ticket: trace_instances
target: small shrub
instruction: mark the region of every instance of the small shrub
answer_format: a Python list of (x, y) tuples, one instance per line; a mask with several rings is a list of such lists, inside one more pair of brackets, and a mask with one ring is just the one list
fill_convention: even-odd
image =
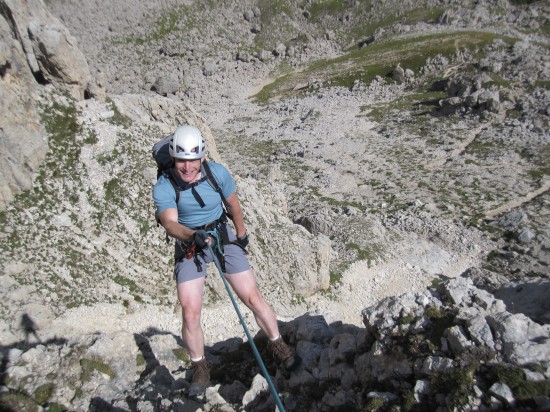
[(416, 318), (412, 315), (407, 315), (402, 317), (396, 322), (400, 325), (406, 325), (412, 323), (415, 319)]
[(456, 368), (447, 373), (442, 373), (434, 375), (431, 380), (432, 387), (436, 393), (446, 393), (450, 398), (450, 403), (454, 406), (458, 407), (466, 404), (468, 400), (468, 394), (474, 382), (473, 377), (473, 368), (469, 367), (467, 368)]
[(86, 144), (90, 144), (90, 145), (98, 143), (99, 140), (95, 131), (96, 130), (89, 130), (87, 137), (82, 141)]
[(342, 281), (343, 276), (341, 272), (338, 272), (330, 271), (330, 275), (329, 281), (330, 285), (335, 285), (343, 282)]
[(538, 396), (547, 396), (550, 392), (550, 380), (547, 379), (542, 381), (529, 381), (526, 379), (524, 371), (519, 367), (497, 364), (490, 367), (488, 374), (489, 381), (503, 383), (510, 387), (515, 397), (519, 399), (529, 399)]
[(56, 386), (52, 383), (47, 383), (43, 385), (42, 385), (36, 389), (34, 393), (34, 397), (35, 401), (39, 404), (43, 404), (46, 403), (51, 396)]

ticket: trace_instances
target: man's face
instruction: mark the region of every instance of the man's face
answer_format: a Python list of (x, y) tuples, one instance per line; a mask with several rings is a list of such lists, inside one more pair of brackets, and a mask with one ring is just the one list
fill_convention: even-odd
[(191, 183), (199, 179), (201, 162), (202, 162), (204, 158), (202, 159), (191, 160), (179, 159), (175, 158), (175, 168), (176, 172), (181, 179), (187, 183)]

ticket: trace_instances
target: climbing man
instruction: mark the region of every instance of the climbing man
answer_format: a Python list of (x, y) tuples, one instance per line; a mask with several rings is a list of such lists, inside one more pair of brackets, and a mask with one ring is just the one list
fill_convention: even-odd
[[(176, 128), (169, 142), (169, 153), (172, 160), (171, 167), (160, 176), (153, 189), (153, 197), (158, 218), (168, 235), (176, 239), (174, 270), (178, 297), (183, 312), (182, 337), (194, 368), (191, 389), (201, 389), (207, 386), (210, 380), (210, 365), (205, 358), (204, 335), (201, 323), (202, 300), (206, 275), (206, 264), (213, 261), (208, 244), (217, 257), (228, 282), (239, 298), (253, 313), (259, 327), (265, 332), (269, 339), (268, 347), (277, 362), (290, 371), (297, 366), (300, 361), (294, 350), (284, 342), (280, 334), (274, 310), (263, 298), (259, 291), (245, 251), (249, 241), (234, 181), (225, 166), (205, 160), (206, 143), (198, 127), (184, 125)], [(232, 220), (236, 234), (230, 226), (227, 217)]]

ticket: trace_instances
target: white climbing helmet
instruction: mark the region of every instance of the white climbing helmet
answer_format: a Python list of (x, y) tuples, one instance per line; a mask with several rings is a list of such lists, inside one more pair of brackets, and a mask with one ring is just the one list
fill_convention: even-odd
[(178, 126), (172, 136), (169, 146), (169, 154), (174, 158), (192, 160), (201, 159), (205, 154), (206, 149), (205, 140), (198, 128), (190, 125)]

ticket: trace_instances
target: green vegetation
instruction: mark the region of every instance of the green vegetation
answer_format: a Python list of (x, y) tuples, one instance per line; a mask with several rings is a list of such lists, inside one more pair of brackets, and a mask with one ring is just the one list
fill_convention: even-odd
[(373, 251), (368, 249), (364, 249), (359, 245), (355, 243), (349, 243), (347, 244), (346, 245), (346, 249), (355, 251), (356, 253), (357, 260), (367, 260), (368, 264), (370, 265), (373, 260), (374, 262), (375, 256)]
[(258, 0), (258, 6), (261, 11), (260, 22), (263, 28), (254, 38), (254, 50), (272, 50), (281, 39), (290, 39), (299, 33), (291, 23), (293, 15), (292, 8), (286, 0)]
[[(310, 20), (332, 29), (337, 32), (340, 40), (343, 44), (357, 44), (361, 40), (366, 39), (373, 35), (377, 29), (391, 26), (397, 23), (404, 25), (411, 25), (422, 21), (427, 22), (433, 22), (441, 15), (444, 9), (440, 7), (427, 7), (427, 2), (415, 2), (409, 9), (407, 4), (399, 4), (399, 12), (390, 9), (380, 13), (382, 10), (370, 1), (364, 1), (355, 3), (336, 0), (318, 0), (306, 3), (306, 9), (310, 15)], [(340, 22), (344, 19), (354, 22), (350, 27), (343, 31)], [(371, 12), (377, 7), (377, 12)]]
[(90, 359), (88, 358), (84, 358), (80, 360), (80, 364), (82, 369), (81, 376), (81, 382), (87, 382), (91, 380), (91, 377), (94, 370), (106, 375), (110, 378), (113, 379), (116, 375), (112, 368), (106, 363), (102, 360), (98, 358), (94, 358)]
[(145, 365), (146, 363), (146, 361), (144, 355), (140, 353), (136, 357), (136, 365), (138, 368)]
[(496, 142), (489, 140), (483, 140), (478, 137), (471, 143), (468, 146), (465, 150), (465, 154), (470, 155), (474, 155), (477, 159), (481, 160), (485, 159), (494, 154), (497, 146)]
[(222, 297), (216, 290), (213, 286), (208, 283), (206, 285), (206, 292), (210, 303), (219, 302), (222, 298)]
[(407, 315), (406, 315), (399, 318), (397, 322), (400, 325), (406, 325), (411, 323), (415, 320), (415, 316), (414, 316), (411, 314)]
[(409, 68), (416, 72), (423, 66), (428, 58), (433, 58), (438, 55), (450, 57), (458, 50), (466, 48), (480, 48), (500, 37), (490, 33), (465, 31), (445, 34), (433, 34), (414, 37), (403, 37), (390, 40), (352, 51), (342, 56), (332, 59), (319, 60), (302, 71), (289, 74), (278, 79), (266, 86), (255, 96), (255, 100), (260, 103), (266, 103), (271, 99), (277, 96), (286, 97), (297, 95), (303, 91), (293, 91), (296, 85), (306, 82), (311, 78), (322, 79), (324, 86), (338, 86), (351, 88), (356, 80), (368, 84), (377, 76), (385, 77), (389, 75), (399, 62), (403, 68)]
[(362, 211), (366, 211), (366, 207), (362, 204), (358, 202), (352, 201), (343, 201), (339, 200), (326, 196), (322, 195), (317, 187), (309, 187), (309, 196), (318, 200), (326, 203), (329, 205), (339, 207), (353, 207), (358, 209)]
[(124, 127), (122, 128), (127, 128), (131, 126), (132, 122), (132, 121), (129, 117), (124, 115), (121, 113), (113, 100), (109, 98), (106, 99), (107, 103), (111, 106), (110, 107), (112, 111), (113, 109), (114, 115), (108, 119), (110, 123), (116, 125)]
[(499, 364), (488, 366), (488, 369), (486, 378), (490, 381), (503, 383), (510, 387), (514, 395), (518, 399), (527, 399), (539, 396), (547, 396), (550, 392), (550, 380), (548, 379), (540, 381), (528, 381), (522, 368), (514, 366), (510, 366)]
[(465, 405), (468, 401), (468, 396), (474, 383), (473, 376), (474, 368), (470, 367), (460, 367), (452, 369), (446, 373), (441, 373), (434, 375), (431, 379), (431, 384), (435, 393), (444, 393), (448, 396), (452, 406), (457, 407)]
[(345, 5), (346, 3), (340, 0), (317, 0), (319, 1), (312, 2), (309, 11), (311, 15), (311, 20), (317, 21), (321, 18), (325, 16), (333, 16), (341, 12), (345, 11)]
[[(398, 113), (405, 111), (410, 111), (412, 115), (416, 116), (432, 112), (434, 108), (439, 107), (438, 101), (446, 97), (446, 93), (441, 91), (427, 91), (423, 92), (417, 92), (412, 94), (401, 96), (392, 101), (374, 106), (363, 106), (362, 111), (368, 111), (366, 115), (370, 120), (376, 121), (381, 123), (387, 118), (388, 114), (393, 112)], [(433, 145), (437, 145), (443, 143), (441, 139), (432, 138), (426, 143)]]
[(366, 39), (373, 35), (377, 29), (391, 26), (397, 23), (408, 25), (417, 23), (422, 21), (429, 22), (435, 21), (442, 13), (444, 9), (440, 7), (420, 7), (413, 9), (399, 15), (389, 15), (377, 21), (373, 21), (365, 20), (365, 22), (353, 28), (350, 34), (351, 36), (349, 40), (358, 39)]
[(181, 6), (177, 9), (166, 12), (152, 24), (152, 31), (143, 37), (133, 35), (129, 36), (122, 41), (122, 43), (132, 43), (138, 45), (150, 43), (164, 39), (170, 34), (189, 27), (183, 24), (187, 20), (186, 17), (189, 12), (188, 6)]
[(44, 404), (48, 401), (52, 394), (56, 386), (52, 383), (47, 383), (37, 388), (34, 393), (34, 397), (35, 401), (39, 404)]
[(453, 325), (455, 316), (449, 312), (443, 312), (436, 308), (429, 307), (424, 310), (424, 316), (428, 317), (432, 325), (429, 332), (427, 336), (428, 340), (436, 347), (439, 347), (442, 338), (445, 330)]
[(191, 361), (191, 360), (188, 353), (186, 349), (182, 348), (177, 348), (172, 350), (177, 359), (178, 359), (184, 363), (185, 365), (189, 365)]
[[(83, 130), (77, 121), (78, 113), (74, 100), (67, 98), (67, 104), (61, 104), (58, 100), (54, 100), (51, 105), (42, 107), (41, 119), (49, 136), (49, 144), (50, 150), (47, 154), (45, 164), (47, 169), (44, 172), (54, 178), (60, 178), (67, 177), (75, 167), (80, 156), (80, 143), (78, 143), (76, 137)], [(39, 176), (40, 181), (45, 181), (46, 175)]]
[(369, 399), (366, 405), (365, 406), (365, 410), (368, 411), (382, 411), (386, 403), (385, 399), (381, 397), (374, 397), (376, 398)]
[(49, 412), (63, 412), (67, 410), (64, 406), (57, 403), (49, 403), (47, 408), (46, 411)]
[(15, 411), (38, 412), (38, 406), (34, 400), (28, 396), (22, 393), (16, 392), (9, 392), (0, 394), (0, 410), (5, 411)]
[(342, 283), (343, 274), (341, 272), (331, 271), (330, 270), (329, 279), (329, 283), (331, 286), (334, 285), (341, 283)]
[(90, 130), (88, 133), (87, 137), (83, 140), (83, 143), (92, 145), (98, 143), (98, 141), (99, 141), (96, 133), (94, 130)]
[(102, 154), (97, 156), (96, 160), (100, 165), (104, 166), (110, 163), (116, 162), (117, 160), (121, 155), (121, 151), (116, 148), (114, 150), (109, 153)]
[(120, 275), (116, 275), (118, 276), (114, 277), (114, 282), (120, 285), (128, 288), (130, 292), (136, 292), (140, 291), (140, 289), (132, 279), (129, 279)]

